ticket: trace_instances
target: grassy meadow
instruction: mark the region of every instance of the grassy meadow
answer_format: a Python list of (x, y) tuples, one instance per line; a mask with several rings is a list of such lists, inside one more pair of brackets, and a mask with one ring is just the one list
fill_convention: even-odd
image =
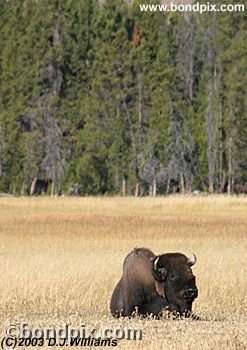
[[(66, 323), (74, 327), (84, 325), (100, 329), (106, 327), (121, 327), (140, 328), (143, 332), (143, 341), (121, 341), (116, 348), (123, 349), (135, 348), (176, 350), (237, 349), (247, 349), (247, 197), (189, 197), (173, 196), (166, 198), (0, 198), (0, 333), (3, 338), (6, 325), (24, 322), (30, 327), (42, 327), (60, 326)], [(192, 320), (113, 319), (108, 308), (112, 291), (121, 275), (123, 259), (134, 246), (151, 248), (156, 254), (161, 253), (179, 251), (191, 256), (193, 252), (197, 255), (197, 263), (193, 268), (199, 291), (199, 295), (194, 304), (193, 312), (202, 318), (198, 321)]]

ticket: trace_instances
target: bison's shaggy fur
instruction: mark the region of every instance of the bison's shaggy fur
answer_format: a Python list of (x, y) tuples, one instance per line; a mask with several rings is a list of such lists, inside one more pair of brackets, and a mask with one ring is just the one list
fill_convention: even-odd
[(156, 256), (150, 249), (144, 248), (136, 248), (126, 256), (123, 266), (123, 274), (120, 280), (116, 286), (113, 293), (110, 306), (112, 315), (116, 317), (125, 316), (131, 316), (135, 314), (144, 315), (159, 315), (165, 310), (169, 310), (179, 314), (187, 316), (191, 313), (192, 305), (193, 300), (197, 297), (197, 288), (195, 282), (195, 278), (190, 268), (196, 261), (190, 261), (184, 254), (178, 253), (169, 253)]

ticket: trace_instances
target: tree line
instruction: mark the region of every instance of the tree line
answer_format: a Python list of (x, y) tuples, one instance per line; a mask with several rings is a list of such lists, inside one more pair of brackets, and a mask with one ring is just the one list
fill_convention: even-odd
[(131, 5), (122, 0), (107, 0), (101, 3), (95, 0), (0, 0), (0, 192), (27, 195), (39, 194), (104, 195), (162, 195), (176, 192), (187, 193), (198, 191), (213, 193), (247, 192), (247, 127), (246, 104), (246, 17), (243, 12), (227, 13), (180, 13), (140, 12), (138, 0)]

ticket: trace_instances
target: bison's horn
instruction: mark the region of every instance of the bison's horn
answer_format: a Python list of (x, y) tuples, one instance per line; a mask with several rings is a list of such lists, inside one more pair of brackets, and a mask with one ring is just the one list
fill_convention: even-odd
[(188, 263), (188, 264), (191, 268), (194, 264), (195, 266), (195, 264), (197, 260), (196, 256), (193, 252), (193, 257), (192, 258)]
[(155, 260), (153, 266), (155, 271), (156, 269), (157, 271), (158, 260), (159, 262), (159, 258), (158, 256)]

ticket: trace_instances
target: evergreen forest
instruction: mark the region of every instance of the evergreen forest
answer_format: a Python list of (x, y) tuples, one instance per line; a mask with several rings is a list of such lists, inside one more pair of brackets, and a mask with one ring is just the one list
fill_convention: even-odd
[[(247, 59), (246, 12), (175, 13), (153, 12), (141, 12), (139, 6), (142, 1), (104, 0), (0, 0), (0, 192), (16, 195), (125, 195), (146, 196), (167, 195), (171, 193), (247, 193), (247, 116), (246, 112), (247, 70)], [(229, 0), (218, 0), (225, 4)]]

